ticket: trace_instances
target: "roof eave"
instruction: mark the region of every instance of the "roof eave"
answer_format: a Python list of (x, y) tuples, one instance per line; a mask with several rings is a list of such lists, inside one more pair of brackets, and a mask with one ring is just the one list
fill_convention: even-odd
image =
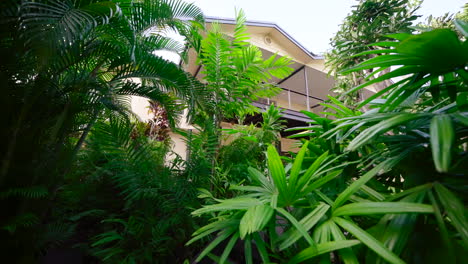
[[(305, 53), (313, 59), (316, 60), (321, 60), (325, 58), (321, 55), (315, 54), (313, 52), (309, 51), (295, 39), (285, 31), (279, 26), (277, 24), (269, 22), (257, 21), (250, 20), (245, 22), (245, 25), (249, 26), (266, 27), (273, 28), (277, 30), (293, 43)], [(205, 22), (208, 23), (217, 22), (223, 24), (236, 24), (236, 20), (235, 19), (215, 17), (205, 17)]]

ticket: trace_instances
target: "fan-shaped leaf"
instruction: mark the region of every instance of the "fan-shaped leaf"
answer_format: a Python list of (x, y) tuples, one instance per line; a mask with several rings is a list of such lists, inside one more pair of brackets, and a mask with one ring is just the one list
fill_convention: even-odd
[(249, 208), (242, 218), (239, 226), (240, 238), (243, 239), (248, 235), (258, 231), (262, 230), (270, 220), (273, 215), (274, 211), (269, 205), (257, 205)]

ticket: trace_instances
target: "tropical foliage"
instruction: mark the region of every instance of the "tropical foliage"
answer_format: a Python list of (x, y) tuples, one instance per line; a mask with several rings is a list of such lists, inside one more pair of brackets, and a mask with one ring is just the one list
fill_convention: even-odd
[[(347, 218), (351, 216), (361, 216), (382, 214), (419, 213), (433, 213), (433, 206), (410, 202), (387, 202), (373, 198), (352, 197), (369, 180), (388, 166), (389, 162), (380, 164), (368, 172), (335, 197), (330, 197), (320, 191), (321, 187), (342, 174), (342, 165), (337, 165), (334, 157), (325, 153), (315, 160), (313, 164), (307, 168), (303, 168), (303, 162), (308, 145), (306, 141), (291, 167), (284, 168), (280, 158), (273, 146), (268, 148), (268, 175), (250, 167), (249, 173), (255, 185), (234, 186), (230, 187), (247, 193), (231, 199), (217, 200), (215, 204), (208, 205), (192, 213), (196, 215), (215, 212), (216, 221), (198, 230), (190, 243), (214, 232), (220, 231), (217, 237), (200, 255), (199, 260), (203, 257), (214, 247), (224, 240), (230, 238), (218, 262), (223, 263), (229, 255), (237, 239), (243, 239), (245, 244), (245, 263), (252, 263), (252, 243), (254, 243), (264, 263), (275, 262), (302, 263), (306, 260), (323, 254), (342, 249), (338, 254), (343, 261), (349, 263), (358, 263), (357, 259), (350, 247), (362, 243), (387, 261), (394, 263), (403, 263), (398, 257), (365, 231)], [(346, 239), (346, 231), (355, 236), (357, 240)], [(325, 260), (331, 257), (324, 255)]]
[[(415, 13), (419, 7), (420, 1), (402, 0), (364, 0), (359, 2), (345, 19), (337, 33), (331, 40), (332, 50), (326, 54), (327, 64), (329, 70), (329, 74), (333, 75), (337, 81), (334, 91), (340, 95), (340, 99), (349, 104), (363, 97), (358, 91), (353, 93), (347, 92), (352, 88), (364, 82), (364, 76), (373, 71), (372, 69), (357, 71), (347, 75), (341, 75), (340, 72), (356, 65), (374, 56), (373, 54), (362, 54), (360, 57), (355, 55), (367, 51), (378, 50), (381, 48), (372, 44), (385, 40), (385, 35), (393, 33), (408, 33), (412, 31), (411, 27), (413, 22), (418, 18)], [(388, 86), (388, 82), (380, 82), (374, 86), (379, 89)]]
[(68, 211), (56, 211), (55, 217), (58, 222), (63, 221), (65, 215), (74, 221), (77, 234), (75, 245), (81, 246), (85, 253), (96, 257), (107, 263), (165, 263), (173, 261), (181, 262), (192, 253), (183, 246), (195, 224), (192, 219), (185, 217), (190, 213), (189, 207), (197, 206), (195, 185), (191, 184), (174, 164), (167, 164), (164, 158), (170, 150), (164, 142), (149, 139), (142, 129), (122, 118), (112, 118), (108, 121), (101, 121), (96, 124), (89, 137), (86, 148), (80, 153), (77, 165), (67, 177), (67, 182), (60, 193), (61, 208), (67, 208)]
[(265, 168), (265, 152), (269, 144), (277, 145), (279, 140), (280, 132), (284, 127), (282, 124), (284, 120), (281, 120), (282, 115), (280, 110), (276, 107), (272, 105), (262, 113), (262, 121), (256, 124), (244, 125), (234, 125), (232, 129), (223, 129), (223, 139), (224, 145), (220, 147), (219, 154), (219, 165), (223, 171), (229, 172), (229, 177), (232, 183), (238, 183), (249, 179), (247, 171), (248, 167)]
[[(264, 59), (260, 49), (249, 44), (243, 11), (237, 12), (233, 36), (227, 36), (216, 22), (206, 30), (201, 12), (196, 6), (177, 0), (58, 1), (54, 0), (26, 1), (0, 1), (0, 81), (5, 93), (0, 100), (4, 121), (0, 179), (0, 203), (4, 217), (0, 221), (0, 243), (4, 263), (53, 263), (56, 257), (65, 255), (85, 263), (396, 263), (468, 263), (467, 175), (468, 167), (468, 23), (462, 14), (442, 22), (442, 26), (429, 27), (410, 33), (418, 3), (404, 0), (368, 0), (359, 2), (334, 39), (334, 49), (328, 56), (342, 93), (322, 103), (323, 113), (303, 112), (310, 120), (307, 126), (288, 129), (300, 145), (300, 151), (281, 156), (277, 149), (280, 132), (284, 129), (281, 110), (272, 105), (260, 114), (251, 104), (255, 100), (277, 94), (278, 90), (271, 79), (287, 77), (292, 71), (289, 58), (274, 55)], [(177, 65), (157, 55), (160, 50), (176, 52), (184, 61), (190, 48), (197, 52), (202, 82), (197, 81)], [(130, 110), (130, 94), (150, 99), (151, 119), (145, 123), (138, 120)], [(169, 134), (181, 133), (187, 143), (187, 156), (185, 160), (173, 152)], [(174, 126), (184, 108), (195, 130), (178, 131)], [(355, 94), (362, 89), (377, 86), (376, 93), (356, 100)], [(168, 38), (167, 31), (176, 31), (186, 39), (185, 45)], [(243, 124), (249, 115), (257, 115), (259, 123)], [(232, 122), (230, 129), (221, 129), (221, 122)]]
[[(247, 115), (256, 114), (259, 110), (251, 104), (262, 97), (269, 97), (277, 94), (280, 90), (271, 81), (273, 77), (283, 78), (292, 72), (292, 68), (288, 67), (292, 62), (286, 57), (280, 57), (275, 54), (263, 60), (261, 49), (247, 42), (250, 36), (246, 33), (245, 16), (242, 10), (236, 14), (236, 23), (232, 38), (221, 31), (221, 26), (217, 23), (211, 23), (211, 28), (206, 31), (206, 38), (197, 33), (192, 36), (193, 47), (198, 54), (197, 60), (199, 64), (202, 81), (210, 95), (205, 108), (198, 109), (193, 121), (197, 129), (196, 133), (181, 133), (186, 137), (190, 155), (187, 166), (191, 179), (212, 178), (210, 190), (214, 193), (225, 193), (225, 188), (233, 180), (245, 180), (246, 173), (241, 169), (251, 163), (261, 164), (264, 159), (263, 152), (266, 148), (266, 143), (273, 143), (280, 128), (277, 122), (280, 116), (277, 109), (271, 108), (263, 117), (263, 122), (258, 130), (254, 125), (247, 128), (239, 127), (225, 133), (245, 135), (240, 139), (235, 139), (231, 137), (232, 143), (222, 148), (221, 122), (229, 120), (242, 122)], [(239, 155), (239, 150), (248, 155)], [(242, 160), (233, 160), (240, 156)]]
[(155, 55), (154, 51), (163, 49), (181, 52), (184, 46), (160, 34), (167, 29), (176, 30), (182, 34), (187, 34), (192, 26), (191, 21), (202, 21), (201, 11), (193, 5), (177, 1), (18, 1), (10, 0), (0, 2), (1, 29), (0, 34), (1, 80), (5, 95), (1, 100), (3, 118), (0, 184), (0, 192), (4, 194), (1, 202), (4, 215), (0, 223), (5, 237), (2, 241), (2, 250), (6, 250), (14, 258), (22, 255), (25, 262), (31, 263), (41, 248), (37, 242), (39, 234), (30, 230), (45, 230), (42, 226), (47, 223), (56, 200), (64, 183), (64, 176), (70, 172), (76, 157), (96, 121), (113, 113), (129, 116), (129, 95), (139, 95), (157, 101), (167, 109), (169, 119), (174, 123), (178, 108), (174, 95), (194, 105), (204, 100), (204, 89), (177, 65)]
[(283, 78), (287, 76), (292, 72), (292, 68), (288, 67), (292, 62), (286, 57), (280, 57), (275, 54), (264, 60), (262, 57), (262, 53), (259, 48), (246, 41), (249, 39), (244, 23), (246, 19), (242, 10), (236, 14), (236, 24), (232, 38), (222, 33), (220, 24), (214, 23), (211, 24), (211, 29), (207, 32), (207, 36), (201, 40), (198, 59), (202, 68), (201, 73), (208, 89), (212, 94), (212, 100), (213, 104), (212, 108), (207, 111), (208, 116), (213, 116), (218, 124), (225, 118), (241, 118), (246, 114), (251, 114), (257, 111), (251, 102), (263, 97), (270, 97), (277, 94), (278, 90), (271, 81), (272, 77)]
[[(252, 183), (235, 185), (230, 188), (239, 191), (239, 195), (229, 199), (217, 199), (204, 194), (209, 199), (203, 208), (193, 211), (194, 215), (211, 215), (211, 222), (195, 232), (189, 244), (208, 236), (216, 235), (197, 259), (208, 256), (222, 263), (232, 257), (237, 241), (244, 241), (244, 262), (308, 263), (335, 263), (339, 261), (346, 263), (466, 263), (468, 221), (466, 217), (466, 167), (467, 107), (467, 74), (468, 52), (466, 40), (460, 40), (454, 31), (441, 29), (415, 35), (401, 33), (387, 36), (393, 40), (372, 44), (384, 48), (374, 51), (366, 51), (361, 55), (380, 54), (342, 73), (373, 69), (365, 83), (348, 91), (353, 92), (378, 82), (399, 77), (393, 84), (361, 102), (359, 106), (367, 106), (372, 109), (364, 113), (353, 111), (332, 97), (324, 106), (330, 111), (322, 113), (325, 117), (305, 112), (312, 119), (311, 126), (295, 130), (305, 130), (293, 137), (311, 138), (303, 141), (303, 147), (290, 163), (285, 166), (273, 146), (268, 147), (268, 166), (266, 170), (248, 169)], [(466, 33), (467, 24), (463, 21), (455, 21), (457, 28)], [(382, 72), (389, 71), (379, 77), (372, 78), (375, 72)], [(223, 245), (220, 251), (214, 248)]]
[[(431, 15), (424, 22), (417, 24), (415, 28), (419, 31), (423, 32), (435, 29), (448, 28), (454, 30), (455, 30), (454, 18), (455, 19), (467, 21), (468, 19), (468, 4), (465, 4), (462, 11), (459, 12), (454, 14), (446, 13), (443, 15), (439, 17), (435, 17)], [(459, 36), (461, 37), (464, 35), (460, 33), (459, 32)]]

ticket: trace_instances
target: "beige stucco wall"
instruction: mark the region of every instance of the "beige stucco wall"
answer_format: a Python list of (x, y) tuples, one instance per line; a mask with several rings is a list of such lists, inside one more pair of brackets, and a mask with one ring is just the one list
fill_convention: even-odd
[[(290, 58), (294, 61), (299, 63), (304, 64), (314, 69), (318, 70), (322, 72), (327, 72), (325, 68), (324, 61), (323, 59), (312, 59), (306, 55), (302, 52), (297, 50), (297, 48), (293, 42), (287, 41), (283, 39), (278, 39), (281, 37), (275, 36), (278, 34), (264, 33), (251, 33), (249, 42), (258, 47), (264, 49), (282, 56), (286, 56)], [(271, 39), (271, 43), (267, 43), (266, 38)]]
[(153, 115), (149, 113), (149, 109), (150, 103), (149, 105), (148, 99), (141, 97), (135, 96), (131, 96), (131, 108), (132, 112), (136, 114), (139, 119), (144, 122), (147, 121), (153, 117)]
[(328, 69), (326, 69), (325, 62), (325, 60), (321, 59), (322, 60), (317, 60), (307, 63), (306, 65), (311, 68), (318, 70), (325, 73), (328, 73)]
[(299, 151), (299, 147), (297, 146), (301, 143), (299, 142), (301, 141), (292, 139), (285, 138), (281, 138), (281, 151), (283, 152), (287, 152), (291, 151), (293, 152), (297, 152)]
[[(187, 146), (185, 140), (184, 142), (184, 137), (180, 135), (173, 132), (170, 132), (169, 135), (171, 139), (172, 143), (172, 151), (176, 153), (184, 160), (188, 159), (187, 158)], [(169, 155), (168, 160), (171, 160), (175, 158), (175, 155)]]
[[(290, 58), (303, 64), (305, 64), (307, 60), (303, 57), (298, 57), (298, 54), (295, 53), (291, 51), (290, 47), (285, 43), (280, 43), (275, 37), (270, 34), (264, 34), (256, 33), (258, 34), (254, 34), (250, 35), (250, 39), (249, 42), (256, 46), (269, 51), (273, 53), (277, 53), (282, 56), (286, 56)], [(270, 44), (265, 41), (268, 38), (272, 39)]]
[[(149, 119), (153, 118), (153, 115), (149, 113), (149, 107), (150, 105), (148, 99), (144, 98), (145, 97), (134, 96), (130, 96), (131, 106), (131, 111), (136, 114), (136, 115), (140, 120), (144, 122), (149, 120)], [(138, 78), (131, 78), (130, 80), (133, 82), (140, 84), (141, 82), (142, 81)]]
[[(260, 48), (280, 55), (289, 57), (294, 61), (308, 66), (323, 72), (326, 72), (323, 59), (315, 59), (293, 42), (285, 35), (275, 28), (271, 27), (255, 26), (251, 25), (246, 27), (246, 33), (249, 34), (250, 39), (247, 41)], [(233, 37), (235, 25), (231, 24), (221, 24), (221, 30), (227, 35)], [(206, 27), (210, 29), (211, 25), (209, 22)]]

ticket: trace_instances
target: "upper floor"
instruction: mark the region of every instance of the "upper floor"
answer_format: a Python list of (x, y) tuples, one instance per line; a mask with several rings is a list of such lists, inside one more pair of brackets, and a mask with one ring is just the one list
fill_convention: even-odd
[[(330, 91), (334, 84), (334, 79), (328, 76), (325, 70), (324, 60), (323, 56), (313, 53), (309, 51), (277, 25), (273, 23), (254, 21), (246, 21), (245, 25), (250, 38), (248, 41), (259, 48), (262, 52), (264, 59), (268, 58), (273, 54), (290, 58), (293, 63), (289, 66), (293, 68), (292, 74), (282, 79), (273, 78), (272, 82), (282, 89), (278, 95), (271, 98), (262, 98), (253, 104), (260, 108), (264, 108), (272, 103), (284, 109), (283, 115), (287, 119), (304, 122), (308, 120), (300, 111), (306, 110), (318, 113), (322, 111), (322, 107), (319, 103), (324, 101), (331, 92)], [(229, 36), (233, 36), (236, 22), (234, 19), (207, 17), (205, 21), (209, 30), (213, 22), (217, 22), (220, 26), (222, 32)], [(197, 78), (202, 80), (202, 66), (197, 64), (196, 53), (192, 48), (189, 52), (188, 64), (184, 65), (185, 70)]]

